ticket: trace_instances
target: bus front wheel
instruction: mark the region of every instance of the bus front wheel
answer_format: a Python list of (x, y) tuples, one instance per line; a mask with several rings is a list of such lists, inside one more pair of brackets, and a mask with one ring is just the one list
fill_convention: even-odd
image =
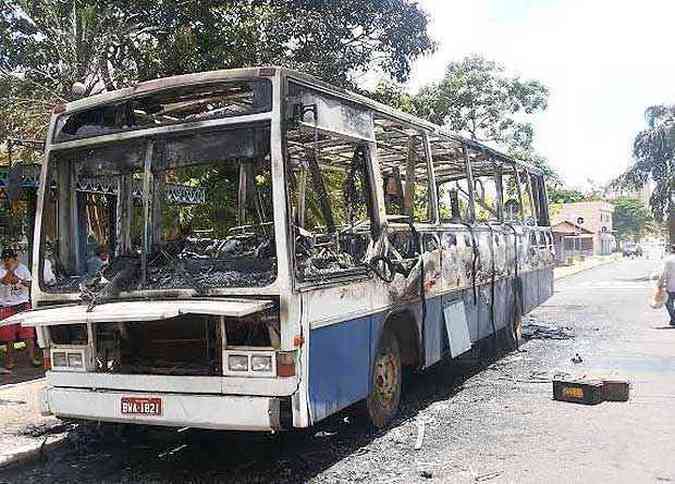
[(392, 421), (398, 411), (401, 394), (402, 376), (402, 368), (399, 344), (393, 332), (385, 330), (379, 343), (374, 363), (372, 375), (371, 390), (367, 400), (367, 410), (370, 421), (376, 428), (384, 428)]

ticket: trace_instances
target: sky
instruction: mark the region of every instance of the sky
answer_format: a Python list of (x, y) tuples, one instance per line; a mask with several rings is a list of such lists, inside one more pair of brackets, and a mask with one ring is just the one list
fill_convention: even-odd
[(632, 139), (645, 125), (643, 110), (652, 104), (675, 103), (675, 37), (673, 29), (675, 18), (675, 0), (418, 0), (431, 17), (430, 32), (439, 45), (435, 54), (416, 61), (408, 88), (414, 92), (423, 85), (441, 79), (448, 62), (476, 53), (503, 64), (511, 74), (542, 81), (551, 91), (547, 110), (535, 118), (535, 148), (545, 156), (568, 184), (581, 188), (588, 188), (588, 179), (604, 184), (620, 173), (630, 164)]

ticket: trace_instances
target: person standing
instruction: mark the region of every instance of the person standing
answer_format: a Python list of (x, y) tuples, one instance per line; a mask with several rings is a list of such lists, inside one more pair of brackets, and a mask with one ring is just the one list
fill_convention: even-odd
[(108, 255), (108, 251), (107, 247), (102, 245), (96, 248), (93, 256), (87, 260), (87, 273), (89, 276), (93, 276), (97, 274), (107, 265), (109, 260)]
[[(19, 262), (17, 254), (13, 249), (6, 248), (1, 253), (2, 263), (0, 270), (0, 288), (2, 292), (0, 299), (0, 321), (23, 311), (30, 309), (30, 294), (31, 274), (27, 267)], [(19, 323), (0, 327), (0, 344), (6, 344), (7, 349), (5, 361), (5, 369), (10, 370), (15, 367), (14, 357), (14, 343), (23, 339), (29, 352), (33, 365), (37, 366), (41, 364), (36, 343), (36, 334), (34, 328), (23, 327)]]
[(662, 271), (658, 281), (658, 287), (664, 289), (668, 294), (668, 298), (665, 305), (670, 317), (670, 325), (675, 327), (675, 243), (671, 247), (670, 255), (665, 258)]

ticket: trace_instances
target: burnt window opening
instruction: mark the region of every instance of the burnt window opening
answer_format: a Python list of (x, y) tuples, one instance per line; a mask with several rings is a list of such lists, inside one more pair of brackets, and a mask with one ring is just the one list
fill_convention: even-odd
[(248, 347), (271, 348), (279, 349), (281, 344), (280, 327), (280, 322), (278, 313), (278, 309), (272, 309), (241, 318), (224, 318), (226, 348), (243, 347)]
[(57, 325), (49, 326), (48, 331), (50, 342), (55, 345), (88, 345), (88, 333), (86, 324), (66, 324), (64, 325)]
[(95, 325), (96, 335), (96, 371), (101, 373), (163, 375), (222, 376), (222, 343), (220, 318), (211, 316), (201, 316), (193, 314), (160, 321), (120, 323), (100, 323)]
[(470, 203), (468, 182), (465, 177), (457, 180), (438, 183), (438, 194), (440, 219), (442, 223), (469, 223), (471, 219)]
[(502, 179), (503, 195), (503, 217), (506, 222), (516, 222), (522, 220), (521, 199), (521, 190), (518, 183), (517, 173), (513, 165), (503, 167)]
[(140, 129), (174, 124), (196, 122), (272, 111), (272, 83), (268, 80), (254, 80), (252, 81), (235, 81), (186, 86), (165, 89), (148, 95), (131, 98), (61, 116), (57, 121), (54, 139), (56, 143), (78, 139)]
[(522, 197), (523, 201), (522, 212), (524, 222), (529, 225), (537, 225), (537, 206), (533, 191), (532, 178), (526, 169), (520, 169), (518, 172), (518, 179), (521, 189)]
[(317, 106), (312, 114), (306, 114), (304, 121), (291, 122), (285, 134), (287, 174), (289, 180), (290, 216), (293, 229), (295, 270), (297, 279), (306, 282), (367, 273), (364, 264), (367, 251), (373, 240), (373, 205), (370, 166), (370, 144), (343, 133), (351, 133), (361, 136), (369, 132), (372, 138), (372, 120), (366, 113), (338, 100), (292, 85), (291, 92), (293, 99)]
[(424, 134), (411, 128), (382, 119), (377, 119), (375, 126), (379, 168), (382, 179), (386, 215), (388, 219), (395, 220), (401, 217), (407, 217), (418, 223), (428, 223), (433, 221), (431, 194), (429, 183), (430, 177), (424, 140)]
[(532, 188), (537, 225), (542, 226), (546, 226), (550, 225), (548, 210), (548, 203), (546, 194), (544, 178), (540, 175), (531, 174), (530, 177), (530, 184)]
[(269, 122), (217, 130), (156, 137), (112, 144), (92, 148), (60, 152), (49, 161), (48, 181), (50, 189), (45, 201), (42, 237), (42, 265), (51, 267), (54, 277), (48, 278), (43, 270), (42, 285), (46, 290), (56, 292), (76, 292), (84, 282), (84, 297), (93, 297), (102, 292), (110, 298), (124, 291), (140, 289), (193, 289), (199, 294), (221, 287), (260, 287), (274, 282), (277, 271), (276, 249), (273, 223), (272, 182)]

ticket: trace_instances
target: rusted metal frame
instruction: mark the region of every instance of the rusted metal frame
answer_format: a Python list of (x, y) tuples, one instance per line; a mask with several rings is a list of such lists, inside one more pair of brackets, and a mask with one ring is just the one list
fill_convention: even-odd
[(524, 223), (525, 216), (524, 214), (523, 195), (521, 186), (520, 181), (520, 175), (518, 170), (518, 166), (514, 161), (510, 162), (513, 170), (516, 187), (518, 198), (519, 208), (519, 212), (517, 217), (520, 222)]
[(546, 185), (543, 175), (537, 175), (541, 177), (541, 184), (542, 194), (543, 200), (542, 200), (545, 219), (547, 227), (551, 225), (549, 210), (548, 197)]
[(470, 223), (475, 223), (476, 219), (475, 202), (475, 195), (473, 173), (472, 166), (468, 151), (468, 145), (463, 145), (465, 160), (465, 169), (466, 173), (467, 185), (469, 188), (469, 193), (467, 194), (469, 199), (469, 213)]
[(297, 197), (298, 201), (297, 212), (297, 222), (300, 227), (305, 228), (306, 202), (307, 174), (307, 171), (303, 165), (300, 169), (297, 179)]
[(370, 182), (371, 192), (369, 195), (372, 200), (373, 208), (372, 212), (373, 219), (371, 222), (374, 228), (372, 232), (374, 241), (383, 234), (383, 229), (386, 223), (386, 207), (384, 195), (384, 183), (380, 169), (379, 155), (377, 141), (372, 141), (366, 144), (367, 148), (367, 159), (368, 173), (370, 177)]
[(89, 147), (96, 146), (101, 144), (141, 138), (147, 138), (159, 135), (175, 134), (194, 131), (195, 129), (214, 128), (244, 124), (252, 124), (271, 120), (269, 112), (260, 114), (238, 116), (213, 120), (198, 121), (136, 130), (62, 142), (50, 145), (50, 151), (60, 151), (74, 148)]
[(248, 179), (248, 173), (243, 163), (240, 163), (239, 168), (238, 200), (238, 208), (237, 213), (238, 225), (244, 225), (246, 222), (247, 203), (248, 187), (247, 177)]
[(544, 180), (542, 175), (530, 175), (535, 180), (537, 191), (537, 225), (542, 226), (550, 225), (548, 214), (547, 194), (546, 193)]
[(523, 171), (526, 176), (526, 185), (528, 197), (531, 206), (531, 210), (533, 215), (535, 219), (535, 226), (537, 219), (537, 206), (534, 199), (533, 193), (530, 172), (525, 169)]
[(497, 217), (500, 222), (504, 222), (504, 206), (503, 191), (502, 164), (496, 164), (495, 168), (495, 172), (494, 176), (496, 189), (496, 199)]
[(405, 180), (405, 190), (403, 196), (403, 205), (404, 213), (410, 217), (414, 217), (415, 186), (416, 184), (415, 167), (417, 159), (417, 155), (415, 151), (414, 137), (410, 137), (408, 141), (408, 150), (406, 163)]
[(151, 201), (152, 205), (151, 209), (152, 211), (151, 219), (152, 227), (152, 234), (151, 236), (152, 244), (160, 244), (162, 233), (162, 204), (165, 199), (164, 197), (165, 177), (166, 175), (163, 171), (157, 174), (153, 174), (152, 187), (152, 197)]
[(435, 175), (435, 171), (433, 155), (429, 138), (429, 134), (425, 132), (422, 136), (423, 145), (425, 154), (428, 181), (430, 197), (430, 209), (431, 223), (436, 224), (440, 223), (440, 212), (438, 196), (438, 187)]
[(143, 198), (144, 225), (143, 238), (143, 251), (141, 259), (141, 280), (139, 284), (140, 287), (145, 286), (147, 275), (147, 259), (151, 249), (152, 241), (152, 232), (151, 205), (153, 197), (152, 188), (153, 184), (152, 161), (154, 146), (154, 141), (149, 140), (146, 146), (146, 151), (144, 161)]

